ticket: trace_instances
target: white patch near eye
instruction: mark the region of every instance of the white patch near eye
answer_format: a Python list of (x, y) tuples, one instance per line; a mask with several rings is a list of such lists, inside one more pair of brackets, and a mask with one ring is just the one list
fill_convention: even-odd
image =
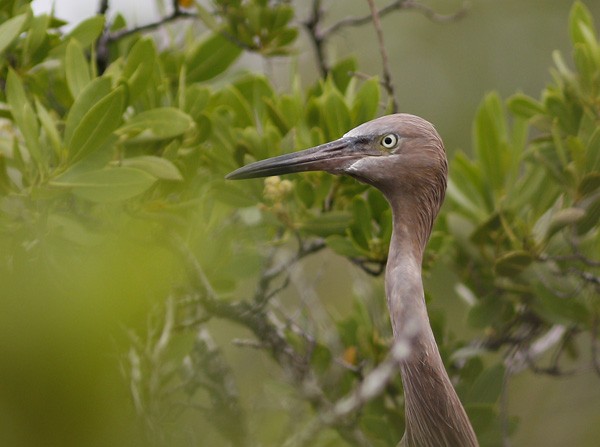
[(393, 148), (397, 145), (398, 141), (398, 136), (395, 134), (386, 134), (381, 140), (381, 145), (386, 148), (388, 149), (392, 149)]

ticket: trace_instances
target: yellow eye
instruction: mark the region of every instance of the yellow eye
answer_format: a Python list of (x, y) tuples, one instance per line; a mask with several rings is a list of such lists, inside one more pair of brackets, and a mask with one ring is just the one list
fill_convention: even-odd
[(398, 136), (395, 134), (386, 134), (381, 140), (381, 145), (386, 148), (388, 149), (392, 149), (393, 148), (397, 145), (398, 141)]

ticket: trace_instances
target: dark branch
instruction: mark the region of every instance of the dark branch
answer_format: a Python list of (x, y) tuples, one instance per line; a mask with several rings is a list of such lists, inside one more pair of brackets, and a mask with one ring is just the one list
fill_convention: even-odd
[(177, 8), (169, 15), (157, 21), (136, 27), (117, 31), (113, 33), (109, 33), (107, 37), (107, 41), (110, 42), (116, 41), (128, 36), (141, 32), (145, 32), (154, 30), (171, 22), (183, 19), (197, 19), (199, 15), (183, 11)]
[(109, 7), (109, 0), (100, 0), (98, 10), (98, 15), (103, 15), (108, 11)]
[(398, 110), (398, 105), (396, 101), (394, 87), (392, 80), (388, 54), (385, 45), (383, 31), (381, 27), (380, 16), (375, 4), (374, 0), (367, 0), (370, 8), (374, 27), (376, 32), (382, 63), (383, 73), (383, 80), (384, 86), (388, 94), (391, 106), (391, 112), (395, 114)]
[(318, 67), (320, 73), (322, 77), (325, 77), (329, 71), (329, 67), (327, 64), (325, 53), (325, 45), (327, 37), (328, 36), (320, 32), (319, 26), (324, 14), (324, 11), (321, 4), (321, 0), (313, 0), (311, 10), (311, 15), (303, 24), (307, 31), (312, 44), (315, 50)]
[[(383, 17), (397, 10), (414, 10), (421, 13), (430, 20), (437, 22), (450, 22), (458, 20), (465, 16), (468, 9), (466, 1), (459, 10), (452, 14), (445, 15), (437, 13), (431, 8), (418, 2), (407, 0), (396, 0), (378, 10), (379, 17)], [(372, 14), (359, 17), (348, 17), (337, 22), (327, 29), (322, 32), (321, 37), (325, 40), (331, 35), (346, 27), (354, 27), (366, 25), (372, 21)]]

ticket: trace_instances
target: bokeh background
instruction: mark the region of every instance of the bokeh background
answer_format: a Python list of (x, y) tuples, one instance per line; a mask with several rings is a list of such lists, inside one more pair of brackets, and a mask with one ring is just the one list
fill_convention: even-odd
[[(143, 328), (151, 312), (167, 295), (177, 264), (167, 253), (134, 242), (124, 246), (125, 236), (92, 254), (53, 253), (53, 258), (72, 263), (71, 270), (77, 278), (58, 278), (40, 262), (19, 270), (23, 274), (1, 279), (0, 364), (0, 444), (10, 446), (30, 432), (29, 445), (63, 445), (66, 439), (73, 445), (138, 445), (138, 431), (132, 426), (133, 408), (119, 365), (126, 354), (129, 328)], [(400, 110), (424, 116), (436, 124), (450, 153), (458, 149), (470, 151), (471, 125), (476, 107), (487, 92), (495, 90), (505, 97), (520, 90), (536, 98), (549, 79), (554, 49), (569, 55), (567, 20), (571, 1), (557, 0), (518, 1), (470, 0), (468, 15), (454, 23), (434, 23), (415, 12), (394, 13), (382, 20)], [(526, 372), (510, 381), (509, 412), (520, 419), (519, 430), (513, 438), (514, 446), (596, 446), (600, 437), (600, 379), (590, 370), (565, 378), (555, 379)], [(370, 280), (331, 253), (305, 264), (304, 277), (313, 277), (315, 297), (327, 297), (341, 314), (360, 284), (370, 284), (368, 293), (381, 293), (381, 280)], [(298, 69), (307, 85), (318, 76), (313, 54), (307, 39), (301, 39), (294, 58), (266, 61), (248, 55), (239, 62), (240, 68), (264, 71), (275, 77), (281, 89), (287, 88), (293, 72)], [(380, 59), (371, 25), (347, 29), (331, 40), (327, 50), (331, 60), (356, 54), (362, 70), (371, 75), (379, 71)], [(435, 304), (445, 308), (452, 331), (463, 332), (465, 310), (458, 298), (445, 288), (448, 273), (439, 265), (427, 280), (426, 287), (437, 296), (449, 295), (447, 300)], [(34, 0), (35, 11), (55, 10), (55, 14), (73, 24), (95, 13), (99, 0)], [(227, 353), (234, 366), (243, 371), (239, 378), (243, 388), (253, 389), (256, 379), (269, 373), (270, 364), (250, 351), (232, 347)], [(111, 0), (111, 8), (125, 15), (130, 25), (143, 24), (157, 19), (163, 11), (160, 3), (148, 0)], [(329, 24), (347, 16), (369, 14), (366, 2), (360, 0), (324, 1)], [(441, 13), (452, 13), (463, 4), (459, 1), (439, 1), (426, 2)], [(228, 340), (235, 331), (226, 325), (215, 329), (220, 342)], [(585, 1), (595, 18), (600, 21), (600, 0)], [(298, 2), (300, 14), (307, 14), (309, 1)], [(292, 293), (308, 288), (306, 284), (293, 284)], [(584, 356), (590, 346), (579, 346)]]

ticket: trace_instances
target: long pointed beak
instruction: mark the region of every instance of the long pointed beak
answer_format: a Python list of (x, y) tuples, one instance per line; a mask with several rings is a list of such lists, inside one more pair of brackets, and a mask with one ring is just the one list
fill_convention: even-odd
[(226, 179), (247, 179), (307, 171), (325, 171), (336, 174), (344, 173), (344, 169), (365, 155), (357, 138), (345, 137), (325, 144), (297, 152), (283, 155), (255, 162), (240, 168), (228, 174)]

